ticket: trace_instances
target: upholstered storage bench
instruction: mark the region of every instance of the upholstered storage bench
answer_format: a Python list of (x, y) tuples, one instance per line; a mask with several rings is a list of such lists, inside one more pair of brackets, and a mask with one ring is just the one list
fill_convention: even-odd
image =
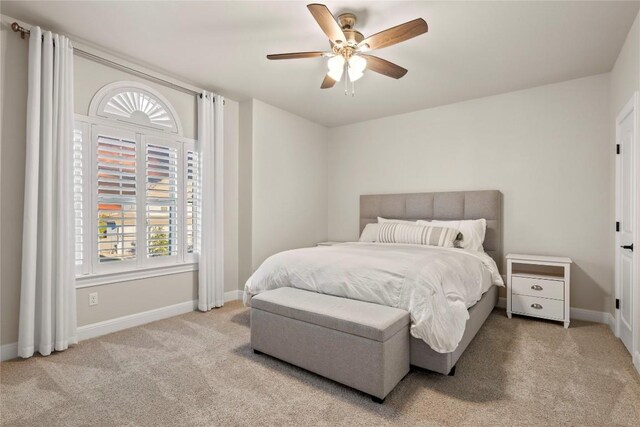
[(410, 366), (409, 315), (405, 310), (291, 288), (280, 288), (255, 295), (251, 301), (251, 345), (255, 352), (264, 353), (369, 394), (378, 402), (382, 401), (387, 395), (409, 371)]

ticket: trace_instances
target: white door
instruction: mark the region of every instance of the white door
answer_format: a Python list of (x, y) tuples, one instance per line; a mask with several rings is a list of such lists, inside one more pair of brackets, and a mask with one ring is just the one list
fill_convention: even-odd
[(635, 205), (636, 201), (635, 192), (636, 111), (636, 96), (635, 96), (620, 113), (616, 122), (616, 149), (617, 153), (616, 170), (616, 210), (617, 214), (616, 235), (616, 327), (618, 335), (630, 353), (633, 354), (633, 328), (634, 256), (634, 239), (635, 217)]

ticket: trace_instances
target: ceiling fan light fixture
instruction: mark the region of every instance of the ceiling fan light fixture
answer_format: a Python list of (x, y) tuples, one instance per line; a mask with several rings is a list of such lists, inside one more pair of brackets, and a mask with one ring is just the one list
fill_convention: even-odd
[(344, 68), (345, 60), (341, 55), (336, 55), (328, 60), (327, 64), (329, 70), (328, 74), (335, 82), (340, 81), (343, 73)]
[(349, 58), (348, 63), (348, 74), (350, 81), (354, 82), (361, 78), (363, 75), (367, 65), (366, 59), (358, 55), (354, 55)]
[(362, 71), (358, 71), (350, 67), (349, 67), (348, 71), (349, 79), (352, 82), (354, 82), (361, 78), (364, 74)]
[(343, 70), (341, 69), (339, 70), (330, 70), (327, 74), (328, 76), (336, 82), (339, 82), (341, 79), (343, 72)]
[(363, 57), (358, 55), (355, 55), (350, 57), (349, 62), (349, 68), (361, 73), (366, 69), (367, 64), (367, 60)]

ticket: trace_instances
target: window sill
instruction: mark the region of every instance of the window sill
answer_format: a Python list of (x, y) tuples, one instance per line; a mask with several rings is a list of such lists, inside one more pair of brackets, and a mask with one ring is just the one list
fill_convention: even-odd
[(115, 283), (142, 279), (161, 276), (169, 275), (198, 270), (198, 263), (187, 263), (176, 265), (149, 268), (118, 272), (114, 272), (80, 276), (76, 276), (75, 287), (77, 289)]

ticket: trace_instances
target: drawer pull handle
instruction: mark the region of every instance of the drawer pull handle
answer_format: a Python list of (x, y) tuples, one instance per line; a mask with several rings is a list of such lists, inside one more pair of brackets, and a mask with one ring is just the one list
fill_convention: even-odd
[(540, 304), (536, 303), (532, 304), (531, 303), (531, 307), (535, 309), (538, 309), (539, 310), (543, 308), (544, 307)]
[(543, 290), (542, 286), (538, 285), (532, 285), (531, 288), (533, 290), (539, 291)]

